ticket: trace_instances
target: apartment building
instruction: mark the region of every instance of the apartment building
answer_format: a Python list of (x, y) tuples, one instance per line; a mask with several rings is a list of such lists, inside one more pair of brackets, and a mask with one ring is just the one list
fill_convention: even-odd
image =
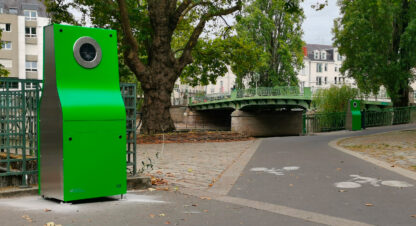
[(351, 78), (342, 75), (339, 70), (340, 69), (345, 58), (338, 52), (337, 48), (327, 45), (308, 44), (303, 48), (304, 54), (304, 68), (298, 73), (299, 85), (301, 88), (306, 87), (310, 87), (313, 89), (328, 88), (332, 85), (341, 85), (346, 84), (355, 87), (356, 85), (355, 81)]
[(2, 47), (0, 51), (0, 64), (10, 71), (9, 77), (13, 77), (21, 79), (42, 79), (43, 71), (43, 27), (50, 23), (50, 19), (47, 18), (45, 6), (38, 0), (0, 0), (0, 28), (2, 31), (1, 43)]

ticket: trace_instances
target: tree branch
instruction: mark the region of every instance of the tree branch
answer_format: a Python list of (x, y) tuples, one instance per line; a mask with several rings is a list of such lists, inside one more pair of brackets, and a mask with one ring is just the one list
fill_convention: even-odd
[(124, 35), (123, 41), (127, 47), (124, 51), (124, 57), (128, 66), (131, 69), (138, 79), (141, 83), (145, 78), (145, 73), (146, 75), (147, 70), (146, 66), (140, 61), (138, 54), (139, 46), (132, 32), (126, 4), (125, 0), (117, 0), (119, 7), (121, 24)]
[(241, 10), (242, 5), (241, 0), (239, 0), (234, 7), (229, 8), (220, 10), (215, 12), (210, 12), (203, 15), (191, 35), (187, 43), (181, 56), (178, 60), (176, 67), (176, 71), (181, 71), (186, 65), (192, 62), (192, 58), (191, 54), (192, 50), (196, 45), (199, 37), (203, 31), (205, 25), (208, 21), (214, 17), (227, 15), (239, 10)]

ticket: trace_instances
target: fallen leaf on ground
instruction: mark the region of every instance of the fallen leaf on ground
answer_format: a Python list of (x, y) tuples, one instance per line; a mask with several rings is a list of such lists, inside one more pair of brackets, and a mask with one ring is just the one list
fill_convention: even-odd
[(44, 209), (44, 212), (49, 212), (53, 210), (49, 209), (46, 209), (48, 208)]
[(339, 190), (339, 192), (346, 192), (346, 190)]
[(206, 196), (201, 196), (200, 199), (205, 200), (211, 200), (211, 198)]
[(339, 171), (342, 169), (340, 168), (335, 169), (338, 171)]
[(213, 185), (212, 183), (207, 186), (211, 187), (213, 186)]
[(164, 217), (166, 215), (164, 213), (160, 213), (159, 215), (160, 217)]
[(293, 184), (289, 184), (290, 187), (293, 187)]
[(152, 188), (148, 188), (148, 190), (152, 192), (152, 191), (156, 191), (156, 189)]
[(196, 207), (198, 205), (196, 204), (192, 204), (192, 206)]
[(365, 206), (374, 206), (374, 205), (370, 203), (366, 203)]
[(188, 172), (192, 172), (193, 170), (190, 168), (189, 167)]
[(207, 210), (203, 210), (204, 213), (205, 211), (205, 213), (209, 211)]
[(411, 217), (416, 218), (416, 213), (415, 215), (411, 215)]
[(166, 221), (165, 224), (171, 224), (170, 221)]
[(154, 218), (156, 216), (154, 214), (150, 214), (149, 217)]

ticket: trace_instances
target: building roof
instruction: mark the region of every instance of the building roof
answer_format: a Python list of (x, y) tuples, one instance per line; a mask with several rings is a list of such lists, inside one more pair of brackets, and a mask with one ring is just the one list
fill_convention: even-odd
[[(307, 55), (305, 56), (311, 60), (320, 61), (334, 61), (334, 47), (333, 47), (330, 45), (311, 44), (307, 44), (306, 47), (306, 49)], [(317, 51), (315, 50), (322, 51), (326, 51), (326, 60), (318, 59), (314, 59), (314, 51)]]

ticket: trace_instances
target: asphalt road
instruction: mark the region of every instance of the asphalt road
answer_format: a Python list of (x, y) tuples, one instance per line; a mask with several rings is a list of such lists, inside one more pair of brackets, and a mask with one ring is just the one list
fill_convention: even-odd
[[(369, 224), (390, 226), (395, 225), (416, 225), (416, 218), (412, 217), (416, 212), (416, 181), (412, 180), (349, 155), (328, 146), (328, 142), (341, 137), (362, 135), (396, 130), (401, 127), (389, 127), (366, 130), (359, 133), (341, 132), (324, 135), (300, 137), (266, 138), (262, 143), (245, 168), (241, 176), (228, 195), (234, 197), (287, 206), (288, 207), (361, 222)], [(416, 128), (408, 125), (400, 128)]]
[(45, 200), (37, 196), (31, 196), (8, 199), (0, 199), (0, 226), (29, 225), (43, 225), (49, 222), (64, 225), (187, 225), (191, 226), (208, 225), (225, 226), (244, 225), (248, 226), (301, 225), (386, 225), (390, 226), (403, 225), (416, 225), (416, 202), (416, 181), (400, 175), (329, 147), (328, 143), (337, 138), (362, 135), (416, 127), (416, 125), (399, 126), (369, 129), (361, 132), (353, 132), (343, 131), (313, 136), (297, 137), (264, 138), (256, 151), (248, 151), (226, 171), (211, 190), (203, 190), (155, 191), (129, 192), (126, 200), (118, 200), (119, 197), (96, 199), (64, 204), (51, 200)]

